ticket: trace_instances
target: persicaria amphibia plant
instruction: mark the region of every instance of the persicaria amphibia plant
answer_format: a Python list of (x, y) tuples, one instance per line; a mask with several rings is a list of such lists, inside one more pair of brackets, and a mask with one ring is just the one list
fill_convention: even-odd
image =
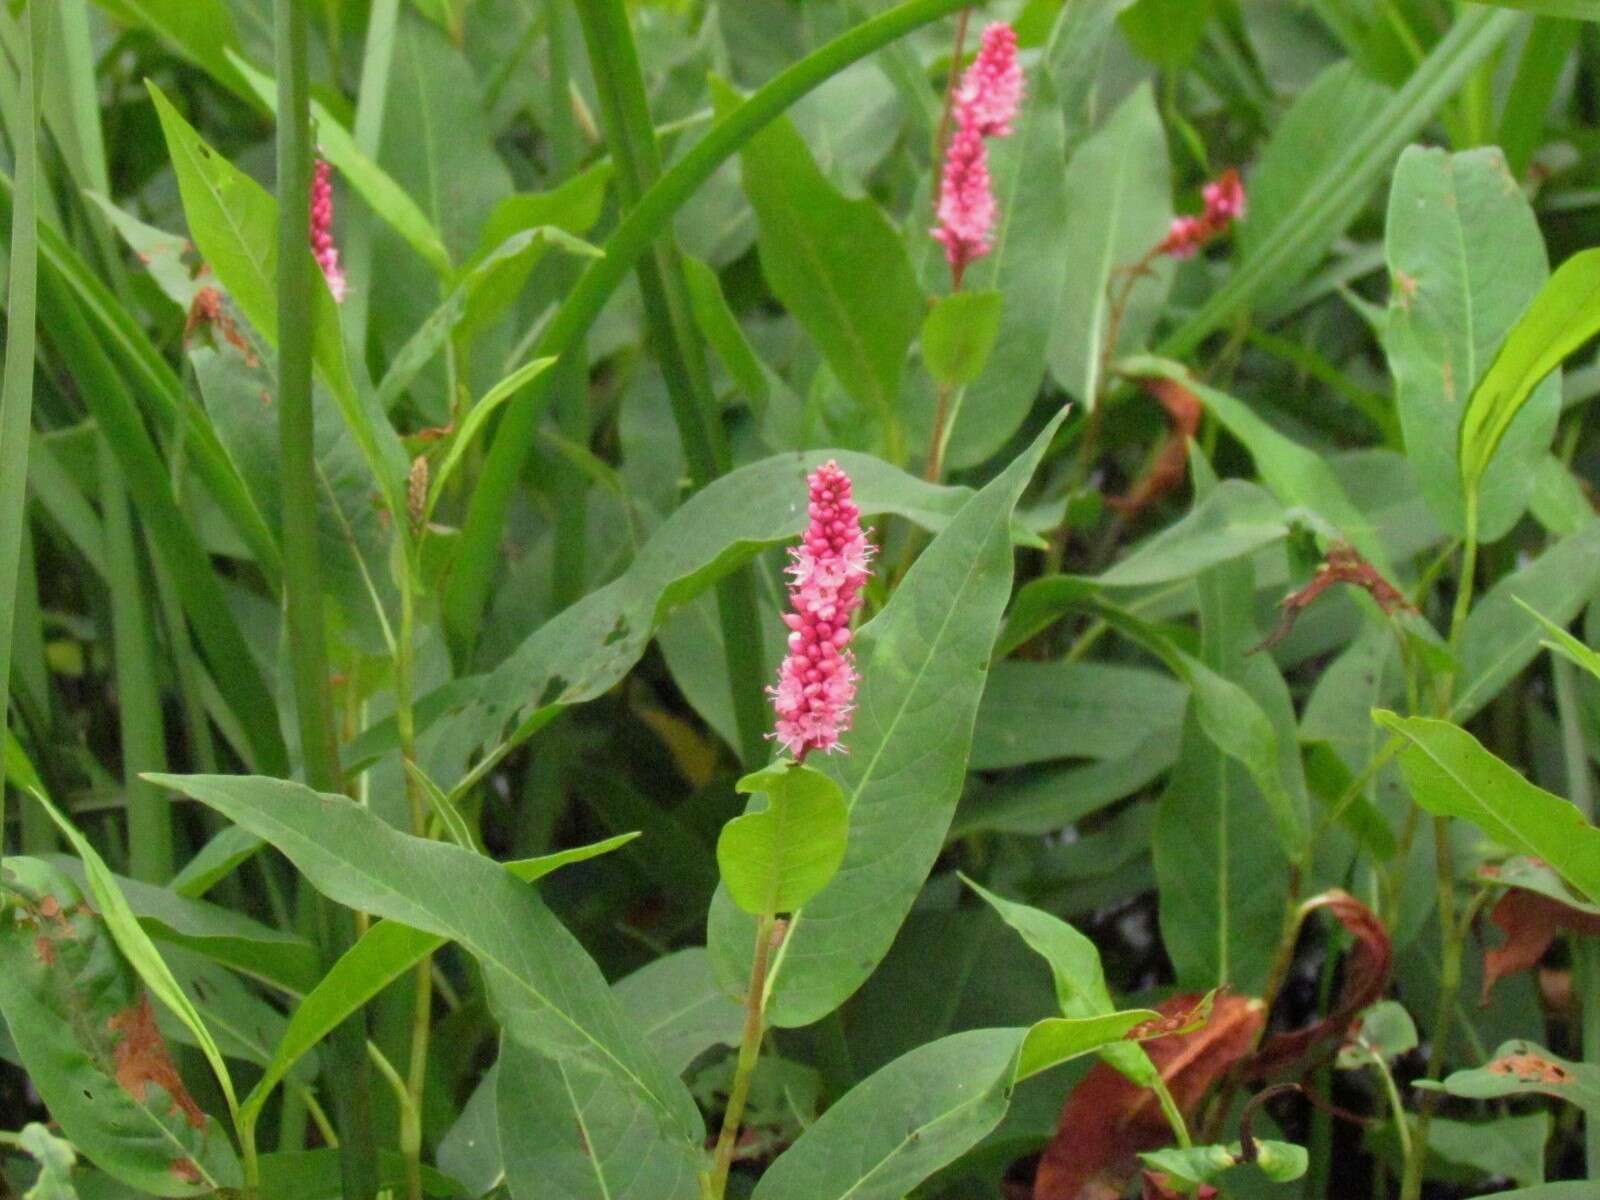
[(342, 303), (348, 293), (347, 282), (340, 263), (339, 253), (332, 234), (333, 212), (331, 165), (325, 160), (318, 158), (314, 164), (310, 201), (310, 221), (309, 238), (313, 254), (324, 276), (335, 302)]
[(1204, 211), (1198, 215), (1184, 215), (1174, 218), (1166, 237), (1159, 245), (1156, 252), (1180, 259), (1192, 258), (1201, 247), (1225, 233), (1235, 221), (1243, 219), (1246, 213), (1247, 203), (1242, 181), (1236, 170), (1231, 167), (1216, 179), (1203, 187)]
[(777, 686), (768, 689), (778, 718), (772, 736), (799, 761), (814, 748), (829, 752), (839, 747), (840, 735), (848, 730), (857, 680), (852, 652), (850, 620), (862, 602), (861, 590), (870, 574), (871, 547), (862, 528), (849, 477), (832, 459), (809, 476), (809, 526), (800, 545), (791, 550), (788, 593), (792, 611), (783, 618), (791, 631)]

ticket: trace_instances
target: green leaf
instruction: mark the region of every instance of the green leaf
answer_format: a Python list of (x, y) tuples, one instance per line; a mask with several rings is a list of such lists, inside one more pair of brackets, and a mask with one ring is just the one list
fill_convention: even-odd
[(1553, 1096), (1575, 1105), (1591, 1116), (1600, 1116), (1600, 1065), (1565, 1060), (1535, 1043), (1522, 1038), (1500, 1044), (1490, 1063), (1483, 1067), (1456, 1071), (1439, 1082), (1419, 1080), (1412, 1086), (1440, 1090), (1452, 1095), (1478, 1100), (1537, 1094)]
[[(952, 469), (973, 465), (991, 458), (1016, 432), (1037, 398), (1047, 370), (1047, 355), (1073, 260), (1066, 191), (1066, 134), (1061, 103), (1042, 71), (1032, 72), (1012, 136), (988, 142), (989, 168), (998, 208), (992, 252), (967, 267), (963, 287), (996, 291), (1006, 299), (1000, 307), (998, 335), (978, 377), (970, 383), (948, 431), (945, 461)], [(1078, 7), (1063, 5), (1063, 19)]]
[(604, 855), (633, 841), (641, 835), (637, 832), (626, 832), (592, 843), (532, 858), (508, 861), (502, 864), (506, 871), (524, 883), (533, 883), (562, 867)]
[(959, 387), (972, 383), (983, 370), (998, 336), (1002, 313), (1002, 294), (997, 291), (963, 291), (940, 298), (929, 312), (922, 325), (921, 342), (924, 363), (935, 382), (948, 387)]
[[(848, 199), (825, 178), (792, 124), (781, 116), (748, 141), (741, 152), (743, 186), (759, 225), (758, 246), (763, 273), (773, 293), (813, 339), (841, 385), (886, 426), (897, 419), (901, 372), (908, 348), (918, 328), (924, 302), (904, 246), (890, 221), (872, 199)], [(730, 112), (738, 97), (720, 84), (714, 91), (719, 112)]]
[(1572, 620), (1600, 589), (1600, 520), (1590, 519), (1584, 528), (1557, 541), (1534, 560), (1502, 577), (1474, 606), (1463, 629), (1460, 648), (1461, 672), (1451, 716), (1463, 723), (1477, 713), (1535, 658), (1540, 648), (1540, 629), (1519, 605), (1528, 603), (1557, 624)]
[(703, 1134), (699, 1115), (687, 1092), (624, 1021), (595, 964), (534, 893), (500, 865), (461, 848), (406, 836), (345, 797), (319, 794), (295, 783), (257, 777), (161, 776), (155, 780), (203, 802), (279, 847), (320, 891), (339, 902), (460, 943), (483, 965), (493, 1012), (511, 1036), (542, 1051), (573, 1058), (615, 1077), (638, 1117), (673, 1138), (697, 1141)]
[(717, 842), (717, 858), (724, 886), (736, 904), (746, 912), (759, 915), (795, 911), (817, 894), (834, 876), (845, 856), (849, 819), (842, 790), (832, 778), (797, 763), (783, 761), (743, 777), (735, 787), (742, 794), (765, 794), (767, 806), (734, 818), (725, 825)]
[[(232, 910), (181, 895), (172, 890), (117, 875), (108, 875), (109, 882), (118, 889), (145, 932), (157, 940), (182, 947), (290, 992), (303, 993), (316, 982), (320, 961), (315, 946), (295, 934), (272, 928)], [(89, 886), (88, 869), (81, 860), (64, 856), (49, 856), (48, 861), (82, 885)]]
[(1587, 671), (1600, 681), (1600, 654), (1580, 641), (1563, 628), (1518, 598), (1513, 597), (1517, 603), (1539, 622), (1550, 635), (1551, 640), (1545, 640), (1540, 644), (1553, 652), (1561, 654), (1575, 665)]
[[(385, 170), (360, 150), (350, 132), (318, 100), (311, 99), (310, 108), (317, 150), (364, 199), (369, 207), (411, 246), (441, 278), (449, 278), (454, 269), (438, 230), (407, 193)], [(238, 56), (230, 53), (229, 58), (258, 100), (276, 117), (277, 89), (274, 78), (255, 69)]]
[(70, 1177), (78, 1159), (71, 1143), (52, 1135), (46, 1127), (36, 1122), (31, 1122), (23, 1127), (18, 1139), (20, 1146), (38, 1163), (38, 1175), (33, 1185), (23, 1196), (23, 1200), (78, 1200)]
[[(1432, 120), (1442, 105), (1456, 96), (1463, 82), (1520, 24), (1522, 17), (1481, 8), (1466, 10), (1411, 73), (1404, 86), (1338, 143), (1317, 174), (1297, 191), (1295, 200), (1249, 250), (1228, 281), (1160, 343), (1160, 354), (1181, 357), (1261, 295), (1315, 263), (1383, 177), (1393, 169), (1394, 156)], [(1253, 215), (1242, 228), (1261, 227), (1258, 200), (1252, 196)], [(1308, 119), (1326, 124), (1328, 112), (1308, 112)]]
[(125, 25), (149, 30), (170, 44), (184, 57), (207, 72), (217, 81), (245, 100), (252, 101), (255, 97), (235, 67), (234, 55), (239, 45), (237, 32), (230, 10), (222, 0), (95, 0), (109, 15)]
[[(277, 205), (271, 194), (208, 147), (153, 83), (148, 85), (165, 133), (191, 233), (197, 247), (252, 324), (272, 345), (277, 343), (276, 278), (276, 237)], [(335, 306), (319, 271), (316, 276), (313, 356), (319, 375), (333, 396), (391, 512), (399, 521), (407, 511), (403, 486), (410, 464), (397, 435), (371, 397), (362, 399), (351, 376)]]
[(1356, 1025), (1338, 1052), (1336, 1063), (1342, 1069), (1358, 1068), (1377, 1063), (1385, 1064), (1415, 1049), (1420, 1042), (1414, 1020), (1402, 1005), (1392, 1000), (1382, 1000), (1360, 1013)]
[(1135, 281), (1116, 335), (1116, 345), (1108, 349), (1114, 297), (1127, 277), (1120, 269), (1135, 266), (1166, 234), (1171, 219), (1170, 178), (1165, 136), (1150, 85), (1142, 83), (1114, 112), (1103, 127), (1074, 154), (1067, 168), (1065, 224), (1070, 233), (1072, 267), (1067, 273), (1049, 350), (1050, 371), (1063, 388), (1088, 408), (1096, 404), (1104, 386), (1103, 371), (1107, 363), (1142, 347), (1162, 307), (1172, 276), (1172, 261), (1164, 256), (1149, 264), (1149, 274)]
[(92, 895), (113, 941), (153, 995), (189, 1029), (203, 1052), (232, 1112), (237, 1106), (232, 1081), (224, 1060), (204, 1021), (141, 926), (111, 872), (93, 845), (41, 792), (35, 791), (32, 799), (47, 811), (80, 859)]
[(1128, 375), (1169, 378), (1191, 389), (1214, 417), (1248, 449), (1264, 484), (1286, 506), (1304, 508), (1325, 522), (1328, 529), (1354, 546), (1373, 565), (1388, 576), (1387, 555), (1369, 518), (1355, 505), (1324, 457), (1277, 431), (1241, 400), (1197, 381), (1178, 363), (1147, 356), (1126, 360), (1119, 366)]
[[(1499, 148), (1487, 147), (1455, 154), (1412, 146), (1399, 159), (1390, 195), (1385, 251), (1391, 276), (1391, 299), (1382, 339), (1396, 383), (1396, 401), (1407, 453), (1430, 509), (1445, 527), (1458, 536), (1466, 533), (1463, 465), (1458, 459), (1464, 413), (1497, 348), (1548, 276), (1543, 239), (1530, 206), (1511, 177)], [(1550, 379), (1515, 421), (1504, 451), (1479, 487), (1479, 537), (1488, 542), (1508, 532), (1529, 502), (1537, 463), (1545, 456), (1560, 406), (1558, 379)]]
[(25, 888), (23, 896), (10, 891), (0, 917), (0, 1007), (23, 1065), (54, 1120), (79, 1151), (107, 1173), (141, 1192), (161, 1196), (207, 1195), (218, 1185), (237, 1187), (243, 1180), (228, 1138), (216, 1122), (183, 1107), (159, 1085), (147, 1084), (138, 1099), (117, 1081), (116, 1048), (148, 1000), (111, 939), (104, 920), (92, 911), (72, 882), (38, 859), (8, 858), (0, 866), (8, 888)]
[(1197, 48), (1213, 10), (1212, 0), (1138, 0), (1118, 14), (1117, 22), (1124, 35), (1137, 53), (1160, 67), (1177, 67), (1188, 61)]
[(462, 458), (498, 407), (506, 402), (526, 384), (540, 375), (556, 361), (551, 358), (540, 358), (531, 361), (516, 369), (489, 389), (468, 411), (459, 429), (451, 439), (447, 452), (432, 476), (426, 510), (431, 513), (446, 484), (460, 463)]
[[(1503, 1176), (1528, 1187), (1543, 1182), (1547, 1149), (1553, 1124), (1550, 1112), (1539, 1111), (1520, 1114), (1502, 1113), (1487, 1121), (1464, 1121), (1435, 1116), (1428, 1127), (1428, 1154), (1449, 1163), (1467, 1166), (1484, 1176)], [(1529, 1197), (1530, 1193), (1511, 1192), (1496, 1195)]]
[[(1212, 1145), (1140, 1153), (1140, 1157), (1149, 1169), (1164, 1173), (1175, 1180), (1192, 1186), (1211, 1182), (1230, 1169), (1243, 1165), (1240, 1143), (1235, 1142), (1230, 1146)], [(1249, 1165), (1273, 1182), (1282, 1183), (1290, 1182), (1305, 1175), (1309, 1159), (1305, 1148), (1286, 1142), (1258, 1139), (1254, 1143), (1257, 1156)]]
[(754, 1192), (755, 1200), (900, 1200), (929, 1176), (973, 1147), (998, 1125), (1008, 1108), (1016, 1060), (1026, 1032), (1020, 1029), (994, 1029), (958, 1033), (921, 1046), (879, 1070), (840, 1099), (765, 1171)]
[[(1010, 517), (1062, 418), (1059, 414), (1009, 467), (969, 501), (915, 562), (881, 613), (860, 631), (854, 644), (861, 681), (853, 730), (844, 739), (849, 752), (818, 765), (841, 784), (851, 814), (844, 868), (812, 901), (795, 913), (773, 968), (769, 1017), (778, 1026), (809, 1024), (830, 1012), (858, 987), (885, 954), (941, 850), (960, 793), (985, 672), (1013, 574)], [(741, 977), (753, 939), (752, 921), (720, 892), (709, 922), (709, 945), (724, 980)]]
[(1592, 826), (1573, 804), (1538, 787), (1484, 748), (1471, 734), (1448, 722), (1420, 717), (1402, 718), (1389, 711), (1377, 710), (1375, 720), (1407, 739), (1400, 759), (1413, 799), (1432, 814), (1464, 818), (1510, 849), (1540, 857), (1589, 900), (1600, 904), (1600, 830)]
[[(977, 719), (969, 770), (997, 770), (1058, 758), (1109, 760), (1121, 759), (1152, 743), (1177, 739), (1187, 698), (1186, 689), (1164, 672), (1126, 665), (1092, 662), (1033, 662), (1006, 660), (993, 665)], [(1116, 712), (1116, 722), (1106, 722), (1106, 712)]]
[(508, 1037), (502, 1039), (496, 1075), (497, 1134), (512, 1200), (693, 1200), (699, 1193), (698, 1176), (703, 1157), (698, 1147), (681, 1139), (664, 1138), (657, 1129), (639, 1127), (636, 1111), (617, 1079), (580, 1061), (548, 1058)]
[(695, 946), (670, 953), (629, 974), (612, 986), (620, 1006), (640, 1027), (669, 1069), (682, 1073), (708, 1046), (738, 1046), (745, 1014), (743, 1005), (716, 984), (710, 958), (704, 947)]
[[(1519, 416), (1530, 402), (1536, 387), (1600, 328), (1600, 248), (1579, 252), (1560, 265), (1506, 335), (1498, 353), (1473, 392), (1461, 420), (1459, 453), (1463, 488), (1469, 498), (1487, 488), (1489, 467), (1507, 438), (1524, 453), (1529, 452), (1513, 431), (1523, 419), (1540, 429), (1550, 430), (1555, 416), (1527, 418)], [(1524, 471), (1531, 472), (1536, 461), (1513, 455)], [(1541, 454), (1548, 446), (1548, 436), (1536, 446)], [(1554, 403), (1555, 392), (1542, 402), (1545, 408)]]
[(1595, 0), (1486, 0), (1486, 2), (1500, 7), (1517, 9), (1549, 16), (1600, 21), (1600, 3)]

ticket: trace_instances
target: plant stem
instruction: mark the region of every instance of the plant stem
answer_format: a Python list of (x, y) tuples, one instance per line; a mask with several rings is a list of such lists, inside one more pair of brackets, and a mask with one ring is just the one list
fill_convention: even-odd
[[(410, 1055), (400, 1122), (400, 1147), (404, 1161), (408, 1200), (422, 1200), (421, 1159), (422, 1142), (421, 1107), (426, 1080), (432, 1009), (432, 955), (425, 955), (415, 968)], [(394, 651), (396, 722), (402, 757), (406, 765), (405, 782), (413, 836), (428, 837), (428, 804), (414, 770), (416, 763), (414, 702), (415, 574), (408, 554), (402, 573), (399, 635)]]
[[(309, 135), (307, 0), (276, 0), (278, 239), (279, 401), (280, 483), (283, 513), (284, 591), (296, 706), (306, 782), (319, 791), (336, 792), (341, 783), (323, 620), (311, 381), (312, 361), (313, 265), (308, 244), (311, 151)], [(365, 1020), (357, 1013), (340, 1025), (330, 1041), (325, 1083), (335, 1102), (341, 1145), (342, 1190), (345, 1200), (372, 1200), (380, 1183), (371, 1114), (370, 1080), (364, 1052)], [(320, 897), (316, 901), (322, 958), (328, 967), (354, 939), (354, 920), (348, 911)]]
[(760, 917), (757, 924), (750, 981), (745, 1002), (745, 1021), (729, 1098), (715, 1152), (709, 1195), (714, 1200), (721, 1200), (725, 1192), (727, 1179), (752, 1076), (756, 1067), (765, 1029), (764, 1014), (768, 968), (776, 923), (773, 914)]

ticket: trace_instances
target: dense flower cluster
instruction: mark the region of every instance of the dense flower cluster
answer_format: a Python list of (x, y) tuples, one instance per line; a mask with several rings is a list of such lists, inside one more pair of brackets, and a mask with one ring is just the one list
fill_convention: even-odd
[(985, 29), (977, 56), (959, 82), (952, 101), (954, 132), (946, 149), (936, 214), (940, 223), (930, 232), (944, 247), (957, 287), (966, 265), (990, 252), (996, 208), (987, 162), (985, 138), (1008, 136), (1022, 97), (1023, 75), (1018, 61), (1015, 31), (1005, 23), (994, 23)]
[(1246, 198), (1242, 182), (1236, 170), (1229, 168), (1216, 180), (1206, 184), (1203, 189), (1204, 210), (1201, 214), (1175, 217), (1166, 238), (1161, 242), (1157, 252), (1181, 259), (1192, 257), (1200, 248), (1229, 229), (1233, 222), (1243, 219), (1246, 213)]
[(310, 196), (310, 228), (309, 235), (312, 252), (322, 271), (334, 300), (341, 303), (347, 295), (347, 284), (339, 260), (339, 253), (332, 236), (333, 208), (330, 163), (319, 158), (315, 161)]
[(791, 550), (788, 592), (792, 611), (783, 618), (791, 630), (777, 685), (768, 689), (777, 717), (773, 737), (799, 760), (814, 748), (827, 752), (838, 748), (840, 735), (848, 729), (857, 680), (850, 644), (850, 620), (861, 603), (861, 590), (869, 575), (872, 549), (861, 526), (850, 478), (831, 460), (809, 476), (809, 526), (800, 545)]

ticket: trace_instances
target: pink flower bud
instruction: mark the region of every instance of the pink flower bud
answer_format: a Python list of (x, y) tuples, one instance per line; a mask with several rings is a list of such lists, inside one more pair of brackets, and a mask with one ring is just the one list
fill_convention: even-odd
[(937, 211), (939, 225), (930, 232), (945, 248), (947, 260), (958, 283), (966, 265), (989, 252), (996, 209), (983, 138), (974, 126), (960, 125), (947, 150)]
[(310, 194), (310, 225), (309, 238), (312, 252), (322, 271), (335, 302), (342, 303), (347, 293), (347, 284), (339, 260), (339, 253), (332, 236), (333, 208), (330, 164), (319, 157), (315, 162)]
[(983, 136), (1008, 136), (1023, 94), (1024, 76), (1017, 58), (1017, 39), (1014, 29), (1008, 24), (998, 22), (989, 25), (983, 32), (979, 51), (960, 82), (955, 102), (958, 122), (974, 128)]

